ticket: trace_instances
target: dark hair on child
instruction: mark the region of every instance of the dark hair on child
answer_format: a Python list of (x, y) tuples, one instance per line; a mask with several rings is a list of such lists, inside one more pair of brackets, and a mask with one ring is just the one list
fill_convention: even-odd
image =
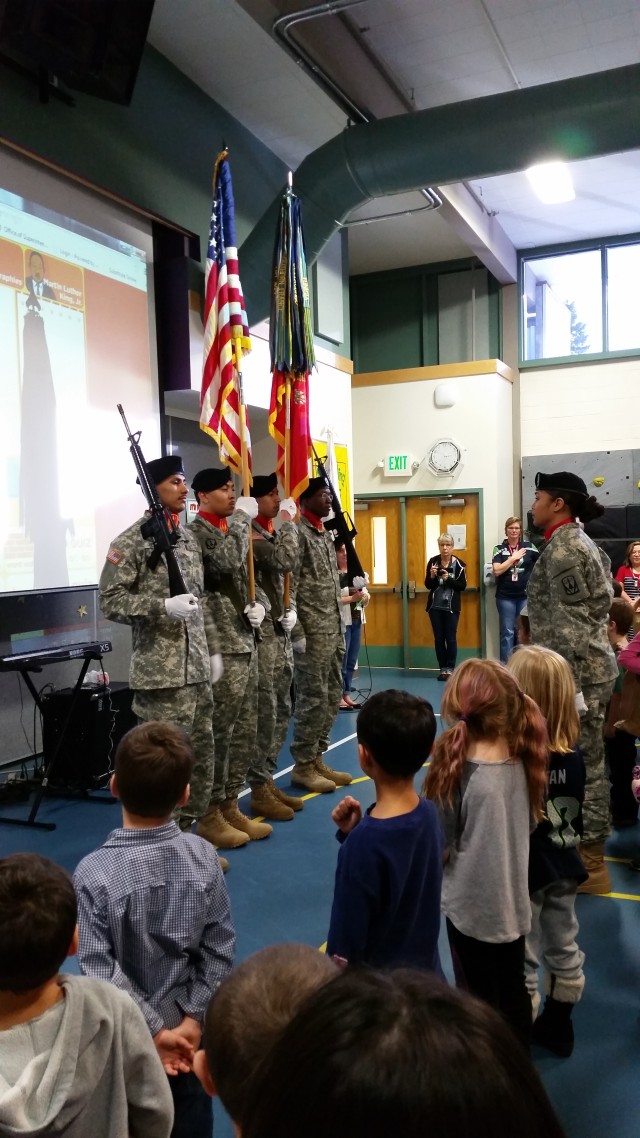
[(30, 853), (19, 853), (0, 859), (0, 990), (21, 993), (38, 988), (56, 976), (69, 951), (77, 921), (77, 905), (73, 882), (66, 871), (49, 859)]
[(548, 742), (544, 718), (534, 701), (522, 692), (513, 676), (504, 665), (492, 660), (469, 659), (463, 662), (454, 672), (445, 689), (441, 707), (442, 720), (453, 726), (440, 735), (435, 745), (431, 765), (423, 787), (425, 795), (441, 804), (452, 804), (455, 791), (459, 785), (471, 738), (491, 740), (503, 737), (508, 744), (510, 757), (521, 759), (525, 770), (532, 814), (536, 820), (542, 819), (546, 785)]
[(117, 791), (122, 804), (130, 813), (147, 818), (167, 817), (175, 807), (190, 781), (194, 758), (187, 736), (178, 726), (164, 721), (149, 721), (136, 726), (123, 737), (116, 750), (114, 771)]
[(282, 943), (270, 946), (250, 956), (238, 965), (223, 982), (211, 1000), (205, 1018), (203, 1042), (208, 1068), (220, 1100), (234, 1122), (239, 1123), (243, 1113), (247, 1094), (261, 1061), (268, 1055), (305, 1000), (314, 992), (337, 974), (337, 966), (331, 958), (305, 944)]
[(357, 718), (357, 741), (368, 748), (373, 758), (383, 771), (393, 777), (405, 779), (414, 775), (425, 763), (431, 751), (436, 733), (436, 722), (432, 707), (426, 700), (401, 690), (391, 689), (373, 694), (363, 706)]
[(614, 598), (615, 599), (621, 598), (623, 590), (622, 583), (616, 579), (611, 579), (611, 585), (613, 590)]
[(498, 1012), (469, 995), (451, 988), (428, 972), (402, 970), (384, 973), (347, 969), (309, 998), (264, 1062), (243, 1110), (242, 1138), (384, 1138), (394, 1134), (408, 1138), (536, 1138), (565, 1138), (533, 1065)]
[(622, 636), (626, 635), (632, 627), (634, 618), (634, 611), (632, 605), (621, 597), (619, 598), (614, 598), (611, 604), (609, 612), (609, 621), (615, 623), (618, 634)]

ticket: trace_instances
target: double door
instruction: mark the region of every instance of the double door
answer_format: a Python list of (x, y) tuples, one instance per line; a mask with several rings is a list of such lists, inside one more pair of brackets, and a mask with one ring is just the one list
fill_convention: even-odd
[(427, 591), (424, 583), (428, 558), (438, 553), (438, 538), (442, 532), (451, 532), (458, 547), (453, 551), (466, 565), (468, 588), (462, 595), (462, 606), (458, 629), (458, 660), (484, 654), (479, 517), (480, 513), (479, 494), (461, 492), (455, 496), (438, 494), (356, 498), (355, 522), (358, 533), (356, 545), (361, 562), (370, 579), (369, 589), (372, 599), (366, 614), (366, 635), (370, 661), (375, 666), (437, 668), (431, 623), (426, 613)]

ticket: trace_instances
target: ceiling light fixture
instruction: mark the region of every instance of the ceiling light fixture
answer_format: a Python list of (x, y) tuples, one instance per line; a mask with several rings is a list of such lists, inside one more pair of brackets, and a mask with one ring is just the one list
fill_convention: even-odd
[(526, 170), (527, 177), (537, 197), (545, 204), (557, 204), (574, 200), (575, 193), (569, 168), (566, 163), (559, 161), (553, 161), (532, 166)]

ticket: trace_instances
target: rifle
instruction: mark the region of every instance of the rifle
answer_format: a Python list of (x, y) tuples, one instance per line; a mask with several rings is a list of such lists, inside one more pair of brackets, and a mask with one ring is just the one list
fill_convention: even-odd
[(364, 571), (353, 543), (354, 539), (357, 535), (357, 531), (350, 515), (344, 511), (337, 493), (328, 475), (327, 470), (313, 445), (314, 460), (318, 469), (319, 476), (324, 477), (331, 495), (331, 505), (335, 517), (324, 522), (325, 529), (334, 534), (334, 539), (338, 545), (344, 544), (347, 556), (347, 572), (352, 584), (354, 578), (360, 577), (366, 582), (369, 578)]
[(122, 418), (130, 445), (130, 451), (137, 473), (139, 483), (146, 499), (151, 516), (141, 527), (142, 537), (153, 541), (154, 549), (147, 562), (150, 569), (154, 571), (163, 555), (168, 569), (170, 596), (184, 595), (191, 592), (185, 581), (174, 550), (174, 546), (179, 537), (177, 530), (167, 517), (165, 509), (160, 500), (154, 483), (149, 476), (147, 466), (139, 444), (141, 432), (131, 433), (122, 405), (117, 403), (117, 408)]

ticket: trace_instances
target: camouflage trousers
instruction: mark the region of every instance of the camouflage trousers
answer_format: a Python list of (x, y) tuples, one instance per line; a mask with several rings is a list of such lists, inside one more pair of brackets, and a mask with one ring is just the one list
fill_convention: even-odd
[(320, 636), (307, 636), (305, 654), (294, 654), (294, 669), (296, 700), (294, 716), (294, 730), (291, 752), (297, 764), (311, 763), (329, 747), (329, 735), (336, 718), (342, 694), (342, 665), (344, 653), (344, 640), (341, 629), (335, 634)]
[(162, 720), (171, 722), (182, 728), (188, 736), (195, 756), (195, 761), (190, 781), (190, 797), (187, 804), (175, 815), (187, 819), (200, 818), (206, 813), (210, 799), (214, 768), (214, 739), (212, 729), (213, 702), (210, 683), (196, 683), (173, 689), (135, 690), (132, 708), (140, 721)]
[(246, 779), (251, 784), (261, 783), (272, 777), (276, 769), (278, 756), (286, 737), (291, 716), (291, 687), (293, 679), (293, 655), (290, 638), (276, 633), (265, 621), (262, 627), (264, 635), (258, 647), (258, 677), (257, 732), (256, 746)]
[(603, 731), (607, 704), (610, 698), (613, 685), (613, 680), (606, 683), (583, 686), (583, 694), (588, 710), (586, 714), (581, 716), (581, 732), (579, 742), (586, 768), (586, 783), (583, 810), (584, 829), (583, 838), (584, 843), (604, 841), (610, 831), (610, 786), (605, 767), (605, 757)]
[(212, 804), (236, 798), (245, 785), (247, 770), (256, 745), (258, 678), (258, 655), (255, 649), (250, 653), (223, 655), (224, 669), (222, 677), (213, 687), (213, 733), (215, 741), (215, 761), (211, 800)]

